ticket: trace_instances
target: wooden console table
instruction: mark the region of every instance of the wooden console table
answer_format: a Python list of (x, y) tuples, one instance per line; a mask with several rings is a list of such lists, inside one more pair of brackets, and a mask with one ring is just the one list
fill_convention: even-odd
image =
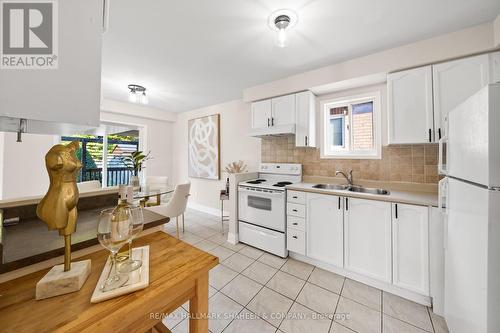
[(150, 285), (145, 289), (96, 304), (91, 304), (90, 299), (109, 252), (102, 250), (75, 260), (92, 259), (92, 273), (80, 291), (39, 301), (35, 300), (35, 285), (46, 273), (48, 269), (40, 271), (0, 284), (0, 331), (6, 332), (146, 332), (161, 322), (162, 318), (189, 300), (190, 304), (190, 332), (208, 332), (208, 271), (218, 264), (218, 258), (162, 232), (156, 232), (134, 240), (134, 246), (150, 245)]

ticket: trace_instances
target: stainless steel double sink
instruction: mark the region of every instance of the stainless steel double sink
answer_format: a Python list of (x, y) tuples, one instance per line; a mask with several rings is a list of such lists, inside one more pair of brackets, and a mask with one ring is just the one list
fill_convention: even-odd
[(371, 194), (382, 195), (387, 195), (391, 193), (388, 190), (380, 188), (372, 188), (354, 185), (350, 185), (328, 184), (317, 184), (312, 186), (314, 188), (319, 189), (334, 190), (354, 192)]

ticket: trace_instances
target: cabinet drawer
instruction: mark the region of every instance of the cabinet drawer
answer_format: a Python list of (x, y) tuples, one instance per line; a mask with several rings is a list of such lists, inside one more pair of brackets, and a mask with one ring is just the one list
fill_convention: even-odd
[(300, 254), (305, 255), (306, 241), (305, 236), (305, 232), (303, 231), (291, 228), (287, 228), (287, 249), (290, 251)]
[(300, 217), (292, 216), (287, 216), (287, 227), (288, 227), (305, 231), (305, 219)]
[(287, 201), (291, 203), (304, 204), (305, 204), (306, 200), (306, 194), (305, 192), (293, 191), (287, 191)]
[(305, 205), (296, 204), (292, 203), (287, 203), (287, 215), (288, 215), (305, 218)]

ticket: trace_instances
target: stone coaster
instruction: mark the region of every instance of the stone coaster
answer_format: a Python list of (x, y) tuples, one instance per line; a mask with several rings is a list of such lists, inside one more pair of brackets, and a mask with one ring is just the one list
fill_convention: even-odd
[(64, 266), (63, 264), (55, 266), (36, 284), (36, 299), (39, 300), (56, 296), (73, 292), (80, 290), (91, 272), (91, 259), (80, 261), (72, 262), (70, 271), (64, 272)]

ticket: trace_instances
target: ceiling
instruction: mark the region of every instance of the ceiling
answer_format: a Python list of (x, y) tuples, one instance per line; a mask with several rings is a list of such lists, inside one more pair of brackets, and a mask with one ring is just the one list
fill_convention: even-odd
[[(146, 86), (150, 106), (173, 112), (181, 112), (242, 97), (242, 89), (348, 59), (490, 21), (500, 13), (500, 0), (352, 0), (181, 0), (112, 0), (110, 10), (109, 29), (103, 38), (103, 55), (102, 82), (103, 98), (126, 101), (129, 82)], [(291, 33), (289, 46), (283, 49), (275, 46), (275, 34), (266, 23), (272, 11), (288, 7), (298, 14), (299, 22)]]

